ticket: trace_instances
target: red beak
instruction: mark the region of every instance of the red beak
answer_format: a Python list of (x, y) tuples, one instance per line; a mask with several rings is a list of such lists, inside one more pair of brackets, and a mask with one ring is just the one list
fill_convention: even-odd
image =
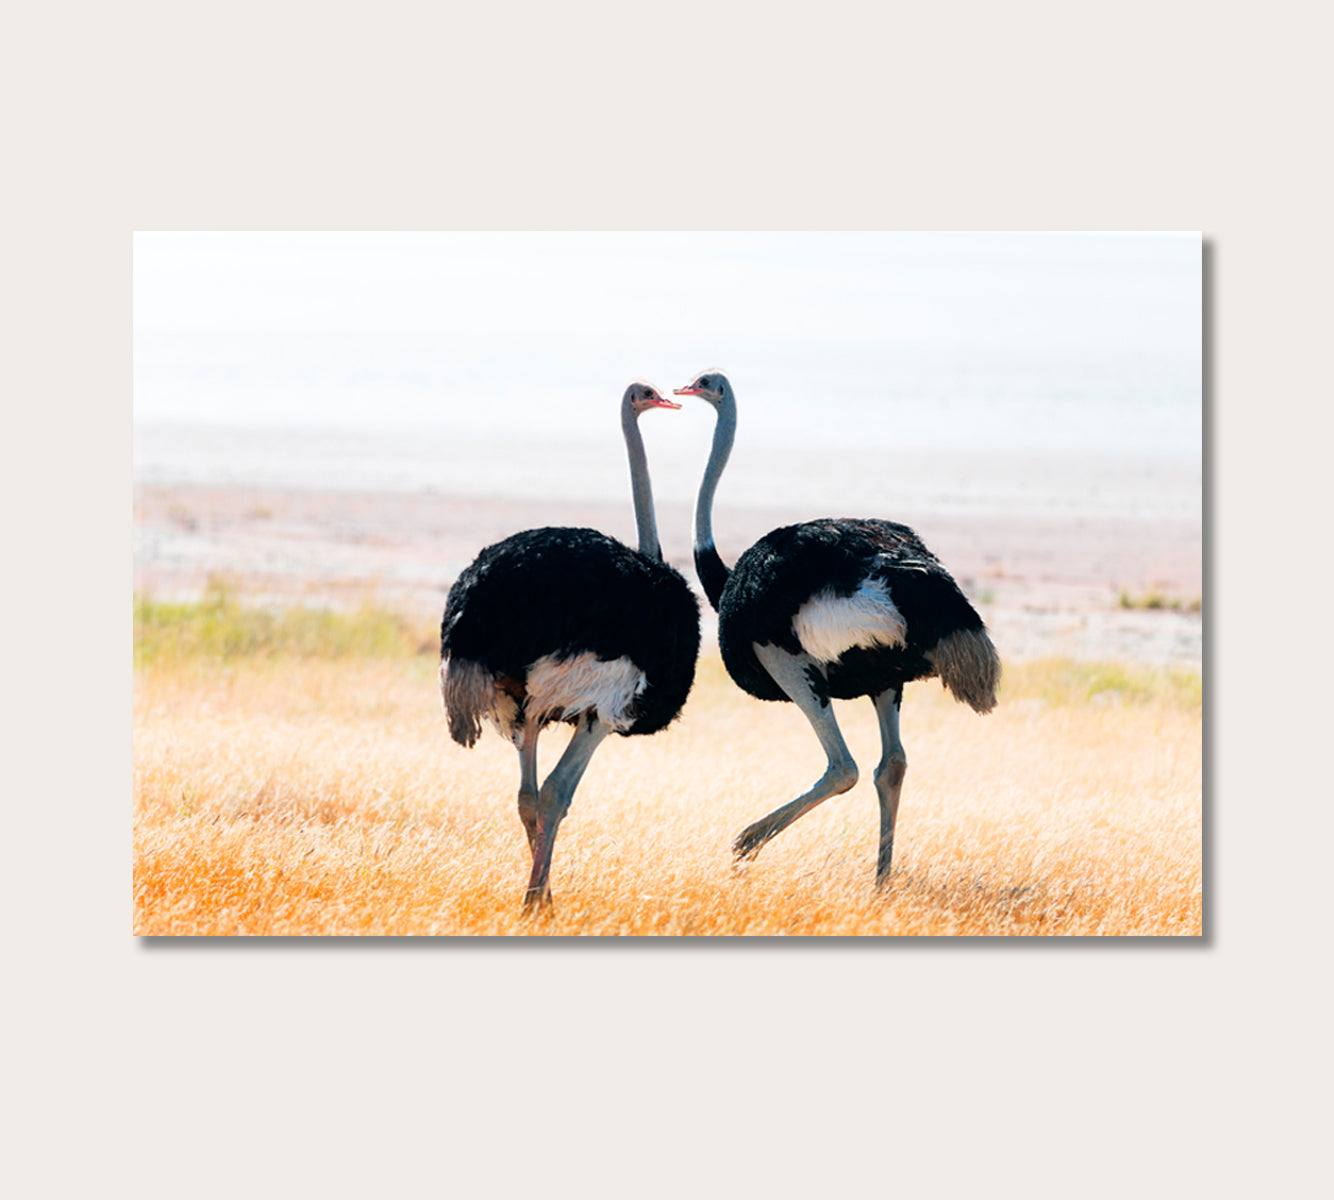
[(656, 396), (648, 401), (651, 406), (660, 407), (671, 409), (681, 409), (682, 405), (669, 399), (660, 396)]
[(693, 385), (682, 388), (674, 389), (674, 395), (701, 395), (704, 389)]

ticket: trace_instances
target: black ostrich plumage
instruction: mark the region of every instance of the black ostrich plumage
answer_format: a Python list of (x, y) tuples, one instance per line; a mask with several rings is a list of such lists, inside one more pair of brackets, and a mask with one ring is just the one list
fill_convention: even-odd
[[(719, 613), (719, 641), (724, 664), (736, 684), (758, 699), (780, 701), (790, 699), (755, 658), (753, 644), (773, 644), (796, 655), (802, 648), (793, 630), (793, 616), (813, 594), (829, 588), (836, 596), (851, 596), (867, 578), (884, 582), (907, 626), (906, 642), (900, 646), (853, 647), (825, 669), (829, 695), (842, 699), (871, 696), (935, 674), (935, 666), (924, 656), (951, 632), (983, 628), (983, 621), (946, 570), (910, 528), (884, 519), (843, 518), (815, 520), (772, 530), (741, 555), (718, 596), (709, 595)], [(709, 563), (697, 564), (702, 580), (716, 574)]]
[(699, 606), (694, 594), (678, 571), (591, 528), (547, 527), (523, 531), (485, 548), (457, 578), (448, 596), (441, 629), (442, 656), (478, 662), (498, 678), (524, 686), (530, 666), (544, 656), (572, 657), (589, 652), (605, 662), (628, 656), (648, 682), (631, 709), (634, 720), (624, 734), (651, 734), (665, 727), (679, 714), (692, 687), (699, 644)]

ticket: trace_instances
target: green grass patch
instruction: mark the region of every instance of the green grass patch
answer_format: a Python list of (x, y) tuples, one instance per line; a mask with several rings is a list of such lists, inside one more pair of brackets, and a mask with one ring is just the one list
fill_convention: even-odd
[(1116, 703), (1137, 704), (1159, 703), (1184, 711), (1202, 710), (1202, 673), (1188, 668), (1162, 668), (1113, 662), (1084, 662), (1068, 659), (1049, 659), (1032, 662), (1006, 665), (1001, 686), (1001, 702), (1033, 697), (1054, 705), (1072, 705)]
[(1137, 596), (1123, 589), (1119, 594), (1118, 605), (1121, 609), (1143, 611), (1165, 611), (1195, 613), (1202, 612), (1202, 597), (1186, 598), (1168, 596), (1164, 593), (1152, 591)]
[(370, 605), (348, 613), (301, 607), (276, 610), (244, 606), (226, 584), (213, 580), (200, 602), (168, 603), (137, 595), (134, 599), (134, 658), (136, 666), (203, 659), (224, 661), (291, 657), (333, 659), (364, 657), (406, 657), (438, 650), (438, 643), (422, 629), (412, 627), (402, 616)]

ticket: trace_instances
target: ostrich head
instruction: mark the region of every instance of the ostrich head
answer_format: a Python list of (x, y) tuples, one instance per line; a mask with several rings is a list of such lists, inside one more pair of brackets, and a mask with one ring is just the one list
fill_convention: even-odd
[(735, 402), (729, 381), (720, 370), (710, 369), (699, 374), (690, 385), (674, 390), (674, 394), (699, 396), (719, 410)]
[(623, 398), (623, 416), (637, 418), (640, 413), (652, 408), (680, 409), (682, 405), (660, 395), (656, 388), (644, 381), (636, 381), (627, 388)]

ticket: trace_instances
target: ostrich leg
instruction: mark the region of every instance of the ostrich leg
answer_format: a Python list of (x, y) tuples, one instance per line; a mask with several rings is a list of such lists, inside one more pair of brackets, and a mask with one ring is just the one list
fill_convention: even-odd
[(524, 826), (531, 854), (534, 848), (537, 828), (538, 784), (537, 779), (537, 746), (539, 729), (525, 722), (517, 731), (516, 746), (519, 754), (521, 775), (518, 802), (519, 815)]
[(825, 799), (851, 789), (857, 781), (858, 772), (835, 720), (823, 673), (816, 661), (807, 654), (794, 655), (773, 645), (755, 644), (754, 649), (761, 664), (809, 720), (826, 754), (828, 762), (826, 771), (808, 791), (747, 827), (733, 842), (733, 852), (738, 859), (753, 857), (762, 845)]
[(532, 871), (524, 900), (524, 909), (529, 910), (551, 904), (548, 878), (557, 830), (568, 810), (574, 793), (596, 749), (611, 731), (611, 727), (590, 713), (581, 720), (566, 750), (543, 784), (537, 797)]
[(902, 685), (882, 692), (873, 699), (879, 721), (882, 743), (882, 757), (874, 772), (874, 781), (878, 796), (880, 812), (880, 838), (875, 887), (882, 888), (888, 881), (891, 865), (894, 832), (902, 785), (906, 770), (906, 754), (899, 735), (899, 719), (902, 696)]

